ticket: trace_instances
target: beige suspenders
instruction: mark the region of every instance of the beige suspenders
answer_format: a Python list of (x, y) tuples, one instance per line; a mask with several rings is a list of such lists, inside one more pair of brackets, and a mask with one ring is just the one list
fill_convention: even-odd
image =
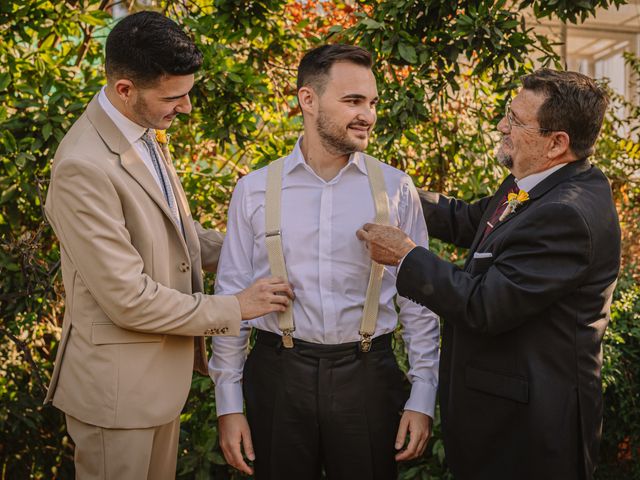
[[(384, 266), (373, 261), (371, 263), (371, 269), (360, 328), (361, 342), (361, 351), (368, 352), (371, 346), (371, 338), (375, 332), (378, 313), (381, 286), (384, 270)], [(374, 223), (384, 224), (385, 225), (389, 224), (389, 212), (388, 197), (381, 168), (379, 162), (374, 158), (364, 154), (367, 167), (368, 176), (376, 213)]]
[[(274, 276), (279, 276), (288, 282), (288, 277), (283, 254), (280, 225), (281, 225), (281, 196), (282, 174), (284, 162), (284, 157), (269, 164), (267, 171), (267, 180), (265, 198), (265, 241), (271, 273)], [(293, 348), (293, 339), (292, 335), (295, 328), (292, 313), (292, 303), (290, 302), (285, 312), (278, 312), (279, 327), (282, 333), (283, 345), (287, 348)]]
[[(281, 222), (281, 192), (284, 157), (269, 164), (267, 171), (267, 179), (265, 199), (265, 240), (271, 273), (272, 275), (281, 277), (288, 281), (283, 252), (280, 226)], [(384, 266), (372, 261), (371, 271), (367, 290), (359, 333), (361, 337), (361, 351), (366, 352), (370, 350), (372, 337), (375, 332), (378, 312), (380, 292), (384, 270)], [(388, 197), (384, 182), (384, 178), (378, 161), (370, 156), (363, 154), (367, 168), (368, 176), (375, 207), (375, 223), (388, 224), (389, 219)], [(293, 348), (293, 339), (292, 335), (295, 328), (292, 313), (291, 302), (284, 313), (278, 313), (279, 327), (282, 332), (283, 344), (285, 348)]]

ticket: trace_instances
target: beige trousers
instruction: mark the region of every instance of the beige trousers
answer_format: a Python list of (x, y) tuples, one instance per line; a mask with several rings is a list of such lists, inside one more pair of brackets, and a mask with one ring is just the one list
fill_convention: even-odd
[(84, 423), (66, 414), (67, 430), (75, 444), (75, 456), (76, 480), (174, 480), (176, 472), (177, 452), (179, 436), (179, 417), (169, 423), (155, 427), (143, 429), (108, 429)]

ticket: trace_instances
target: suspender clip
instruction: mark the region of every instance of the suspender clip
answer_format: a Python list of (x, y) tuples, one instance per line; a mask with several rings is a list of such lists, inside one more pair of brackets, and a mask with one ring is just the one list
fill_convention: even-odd
[(294, 345), (292, 333), (293, 333), (293, 329), (287, 329), (282, 331), (282, 343), (284, 347), (289, 349), (294, 347)]
[(370, 351), (372, 342), (371, 335), (372, 334), (365, 333), (361, 333), (362, 337), (360, 343), (360, 350), (361, 352), (366, 353)]

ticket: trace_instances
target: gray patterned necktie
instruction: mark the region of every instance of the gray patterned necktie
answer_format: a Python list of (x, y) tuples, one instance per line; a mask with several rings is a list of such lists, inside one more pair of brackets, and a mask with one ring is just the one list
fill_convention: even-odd
[(149, 150), (150, 156), (161, 185), (161, 189), (174, 219), (177, 224), (182, 229), (182, 225), (175, 197), (168, 176), (168, 174), (162, 160), (159, 157), (158, 148), (154, 137), (154, 133), (151, 129), (147, 129), (145, 133), (141, 138)]

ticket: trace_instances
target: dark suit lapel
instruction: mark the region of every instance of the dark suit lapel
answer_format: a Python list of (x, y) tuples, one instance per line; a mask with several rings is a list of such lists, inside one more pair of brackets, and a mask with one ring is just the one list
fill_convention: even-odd
[[(556, 186), (570, 178), (589, 170), (591, 166), (587, 159), (584, 159), (572, 162), (550, 175), (532, 189), (529, 193), (529, 199), (517, 208), (502, 221), (497, 223), (493, 229), (488, 234), (485, 241), (498, 230), (508, 223), (511, 220), (531, 206), (534, 202)], [(508, 189), (502, 189), (508, 181), (505, 181), (499, 190), (500, 195), (498, 199), (502, 198)], [(477, 246), (477, 240), (483, 236), (477, 234), (472, 251), (473, 252)], [(509, 185), (514, 185), (516, 181), (512, 180)], [(513, 179), (512, 175), (506, 180)]]
[(557, 185), (567, 180), (568, 179), (587, 171), (591, 168), (590, 162), (586, 159), (582, 159), (570, 163), (549, 176), (537, 185), (529, 192), (530, 200), (532, 201), (542, 196)]
[(505, 195), (515, 184), (515, 180), (513, 175), (509, 175), (504, 181), (493, 196), (484, 213), (470, 249), (471, 254), (473, 254), (478, 246), (482, 237), (488, 221), (496, 210), (499, 202)]

